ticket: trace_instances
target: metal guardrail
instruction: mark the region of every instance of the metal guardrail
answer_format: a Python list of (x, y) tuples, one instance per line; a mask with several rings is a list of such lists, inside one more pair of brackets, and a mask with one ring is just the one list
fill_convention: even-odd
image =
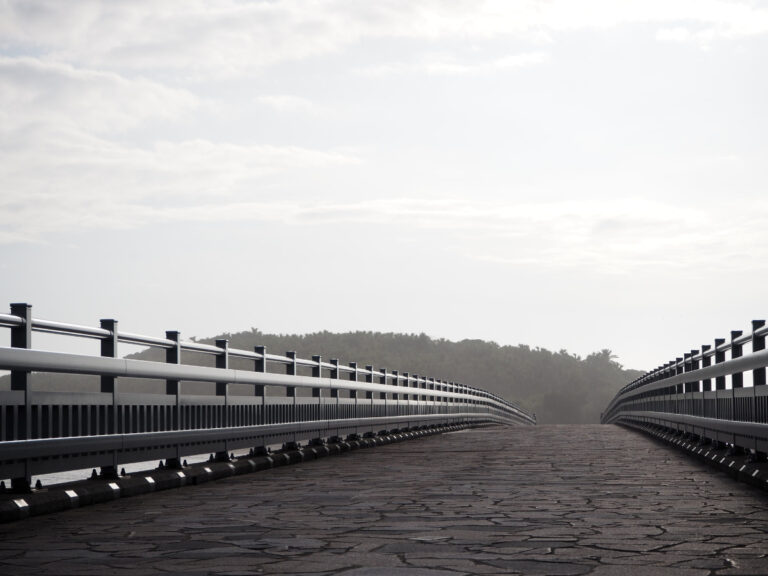
[[(269, 354), (263, 346), (256, 346), (253, 351), (230, 349), (226, 340), (216, 340), (216, 346), (181, 340), (178, 332), (168, 331), (163, 339), (117, 331), (117, 320), (104, 319), (98, 328), (34, 319), (29, 304), (11, 304), (11, 314), (0, 314), (0, 326), (11, 329), (11, 347), (0, 347), (0, 369), (11, 370), (10, 390), (0, 391), (0, 479), (11, 479), (13, 490), (28, 490), (33, 475), (96, 467), (106, 476), (114, 475), (121, 464), (167, 458), (169, 466), (178, 466), (184, 456), (211, 452), (224, 460), (232, 450), (250, 448), (260, 452), (266, 445), (325, 440), (460, 423), (535, 424), (535, 418), (511, 402), (489, 392), (458, 383), (350, 363), (344, 366), (337, 360), (323, 361), (319, 355), (306, 360), (289, 351), (285, 356)], [(101, 356), (50, 352), (32, 349), (32, 331), (96, 339), (101, 343)], [(82, 374), (100, 376), (98, 390), (36, 390), (29, 375), (33, 372)], [(117, 357), (119, 342), (166, 349), (166, 363)], [(182, 364), (182, 351), (213, 355), (213, 367)], [(160, 390), (151, 393), (137, 391), (131, 381), (123, 385), (122, 378), (159, 379)], [(185, 393), (186, 382), (210, 382), (210, 393)], [(232, 369), (230, 359), (253, 360), (253, 370)], [(285, 375), (267, 371), (276, 363), (285, 367)]]
[[(613, 423), (660, 427), (698, 437), (701, 441), (730, 446), (735, 451), (750, 451), (755, 458), (764, 458), (768, 450), (768, 387), (766, 383), (766, 368), (768, 364), (768, 351), (765, 344), (768, 327), (763, 320), (754, 320), (750, 334), (732, 330), (730, 341), (720, 338), (714, 340), (714, 345), (703, 345), (700, 350), (692, 350), (646, 374), (623, 387), (608, 405), (601, 419), (603, 423)], [(745, 386), (744, 373), (752, 374), (752, 386)], [(745, 354), (744, 345), (751, 346), (751, 352)], [(730, 359), (725, 358), (730, 351)]]

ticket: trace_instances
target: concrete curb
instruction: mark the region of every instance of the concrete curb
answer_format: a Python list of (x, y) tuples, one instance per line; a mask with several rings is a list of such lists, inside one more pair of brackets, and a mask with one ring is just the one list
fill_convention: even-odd
[(675, 449), (715, 469), (728, 475), (736, 480), (756, 487), (768, 493), (768, 462), (751, 462), (748, 454), (733, 454), (728, 447), (717, 447), (710, 444), (704, 444), (689, 436), (675, 431), (637, 424), (621, 423), (620, 425), (642, 433), (667, 446)]
[(410, 440), (438, 434), (483, 426), (475, 424), (457, 424), (453, 425), (414, 430), (400, 431), (355, 439), (288, 449), (261, 456), (243, 456), (227, 462), (206, 462), (177, 469), (159, 468), (112, 479), (96, 478), (38, 489), (26, 494), (0, 493), (0, 523), (16, 521), (32, 516), (54, 513), (117, 499), (203, 483), (229, 477), (341, 454), (350, 451)]

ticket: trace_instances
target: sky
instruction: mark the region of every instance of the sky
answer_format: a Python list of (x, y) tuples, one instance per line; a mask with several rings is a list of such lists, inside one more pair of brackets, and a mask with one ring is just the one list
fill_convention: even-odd
[(168, 329), (199, 338), (251, 329), (280, 333), (361, 330), (408, 332), (455, 340), (474, 338), (585, 355), (608, 347), (624, 367), (648, 370), (767, 315), (768, 262), (768, 4), (755, 1), (705, 0), (296, 1), (58, 2), (0, 0), (0, 310), (12, 302), (29, 302), (38, 318), (89, 325), (114, 317), (124, 331), (160, 336)]

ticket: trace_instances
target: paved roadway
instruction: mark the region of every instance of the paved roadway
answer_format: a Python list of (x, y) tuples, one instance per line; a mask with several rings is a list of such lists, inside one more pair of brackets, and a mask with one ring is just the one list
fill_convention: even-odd
[(472, 430), (399, 443), (204, 484), (131, 498), (0, 526), (0, 574), (103, 574), (136, 575), (164, 573), (237, 575), (272, 574), (434, 576), (465, 574), (632, 575), (727, 575), (768, 573), (768, 498), (760, 492), (701, 465), (634, 432), (611, 426), (541, 426)]

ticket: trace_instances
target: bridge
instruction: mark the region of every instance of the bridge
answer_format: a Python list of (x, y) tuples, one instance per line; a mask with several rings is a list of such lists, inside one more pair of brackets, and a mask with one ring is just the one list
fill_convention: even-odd
[[(0, 571), (10, 574), (136, 574), (166, 572), (193, 574), (559, 574), (756, 574), (768, 572), (768, 502), (760, 489), (768, 485), (765, 367), (765, 324), (754, 321), (752, 330), (687, 353), (625, 386), (606, 408), (601, 426), (542, 426), (516, 403), (467, 385), (366, 366), (267, 353), (266, 349), (234, 350), (223, 340), (213, 346), (183, 341), (175, 331), (160, 339), (122, 333), (114, 320), (103, 320), (98, 328), (33, 319), (30, 306), (18, 304), (0, 322), (11, 330), (11, 347), (0, 348), (0, 368), (11, 371), (9, 389), (0, 391), (0, 477), (9, 481), (0, 499), (0, 527)], [(100, 341), (100, 356), (50, 352), (32, 348), (33, 331), (91, 338)], [(97, 378), (89, 390), (36, 389), (35, 372), (81, 374)], [(81, 468), (94, 468), (92, 480), (34, 489), (35, 476)], [(165, 363), (117, 357), (121, 341), (165, 349)], [(161, 466), (121, 475), (123, 464), (161, 460)], [(204, 354), (213, 366), (182, 364), (182, 355)], [(203, 452), (211, 455), (203, 462), (184, 462)]]

